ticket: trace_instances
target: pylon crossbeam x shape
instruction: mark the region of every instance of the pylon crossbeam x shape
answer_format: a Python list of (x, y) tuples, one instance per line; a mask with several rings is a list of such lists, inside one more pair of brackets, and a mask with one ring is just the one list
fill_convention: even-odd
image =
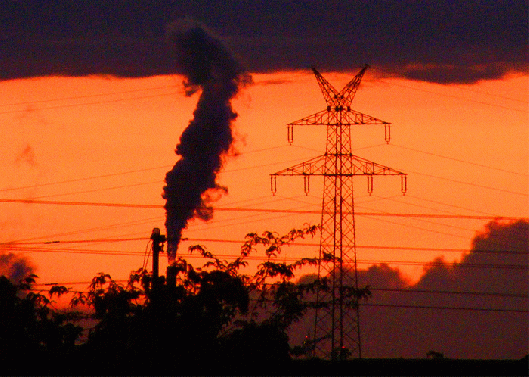
[(362, 78), (365, 72), (369, 66), (366, 64), (358, 74), (339, 92), (314, 68), (312, 68), (328, 107), (340, 107), (346, 108), (350, 106), (352, 101), (359, 86)]

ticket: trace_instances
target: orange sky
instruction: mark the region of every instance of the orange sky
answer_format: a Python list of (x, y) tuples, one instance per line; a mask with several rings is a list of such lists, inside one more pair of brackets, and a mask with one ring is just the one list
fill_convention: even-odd
[[(513, 76), (476, 85), (440, 85), (393, 79), (377, 80), (375, 68), (367, 73), (353, 103), (354, 109), (392, 123), (392, 142), (386, 146), (383, 126), (353, 127), (354, 154), (408, 173), (408, 194), (402, 197), (398, 177), (376, 177), (373, 196), (368, 196), (366, 179), (356, 179), (355, 210), (360, 213), (427, 214), (428, 218), (357, 215), (357, 236), (359, 267), (364, 269), (369, 263), (392, 262), (414, 281), (421, 275), (422, 264), (442, 255), (449, 261), (459, 260), (462, 250), (468, 250), (474, 233), (482, 229), (489, 219), (439, 218), (433, 215), (528, 217), (529, 130), (528, 125), (528, 76)], [(83, 78), (43, 78), (1, 82), (0, 100), (1, 141), (0, 158), (0, 198), (56, 201), (164, 205), (161, 195), (164, 175), (176, 161), (174, 150), (180, 134), (190, 120), (198, 97), (184, 97), (179, 76), (161, 76), (141, 79)], [(324, 153), (325, 127), (295, 127), (292, 147), (286, 141), (286, 124), (324, 109), (325, 103), (312, 73), (281, 73), (254, 76), (255, 85), (244, 89), (232, 105), (240, 115), (235, 124), (239, 156), (227, 159), (218, 182), (229, 187), (229, 194), (215, 204), (219, 208), (319, 211), (321, 204), (322, 181), (311, 179), (311, 192), (305, 196), (301, 177), (279, 177), (277, 196), (271, 196), (269, 174)], [(105, 271), (118, 279), (125, 279), (130, 271), (141, 267), (152, 227), (164, 228), (165, 214), (163, 208), (126, 208), (94, 206), (26, 204), (1, 202), (0, 241), (5, 249), (25, 254), (36, 265), (39, 282), (86, 283), (99, 272)], [(317, 224), (318, 214), (218, 210), (211, 222), (193, 221), (182, 236), (191, 240), (181, 244), (181, 249), (200, 242), (215, 254), (237, 254), (240, 244), (227, 242), (241, 240), (247, 232), (277, 231), (281, 234), (306, 223)], [(284, 257), (317, 256), (317, 247), (285, 247)], [(340, 90), (355, 74), (326, 74), (326, 78)], [(108, 243), (110, 238), (135, 240)], [(217, 239), (225, 242), (199, 241), (195, 239)], [(162, 256), (162, 271), (167, 260)], [(316, 244), (318, 239), (304, 241)]]

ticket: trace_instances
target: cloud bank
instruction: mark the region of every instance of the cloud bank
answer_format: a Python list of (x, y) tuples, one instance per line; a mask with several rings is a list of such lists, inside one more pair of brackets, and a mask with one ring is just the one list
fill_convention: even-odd
[(179, 73), (167, 44), (166, 27), (175, 19), (189, 17), (206, 24), (220, 36), (250, 72), (270, 72), (306, 69), (315, 65), (323, 71), (354, 71), (366, 62), (378, 69), (379, 74), (446, 84), (467, 83), (500, 78), (509, 73), (528, 72), (528, 8), (526, 0), (466, 1), (432, 0), (380, 0), (242, 1), (200, 0), (155, 2), (151, 1), (99, 0), (86, 1), (0, 0), (0, 80), (53, 75), (81, 76), (94, 74), (134, 77)]
[[(529, 319), (527, 312), (529, 236), (529, 222), (520, 220), (514, 223), (489, 223), (483, 232), (474, 237), (471, 251), (458, 263), (449, 263), (437, 258), (427, 266), (421, 279), (412, 286), (397, 269), (384, 264), (374, 265), (366, 270), (359, 270), (359, 283), (361, 287), (368, 285), (372, 288), (372, 296), (360, 309), (360, 322), (362, 338), (362, 355), (368, 358), (424, 358), (429, 351), (438, 352), (449, 358), (488, 359), (520, 359), (527, 354)], [(306, 318), (291, 333), (292, 344), (300, 344), (306, 334), (305, 330), (311, 328), (311, 318)]]
[[(427, 352), (431, 350), (442, 353), (447, 357), (488, 359), (521, 358), (527, 353), (529, 319), (526, 312), (517, 312), (508, 310), (527, 310), (529, 235), (529, 224), (526, 220), (508, 224), (493, 222), (487, 225), (485, 231), (474, 238), (472, 250), (458, 263), (451, 264), (437, 258), (426, 269), (418, 284), (409, 287), (400, 277), (398, 271), (385, 266), (373, 266), (361, 275), (361, 283), (370, 285), (374, 288), (406, 288), (399, 291), (385, 290), (373, 290), (373, 297), (367, 303), (377, 305), (394, 305), (400, 307), (382, 306), (364, 306), (361, 313), (365, 350), (370, 357), (425, 357)], [(416, 308), (418, 307), (463, 308), (479, 308), (500, 309), (495, 311)], [(495, 294), (472, 294), (472, 292), (486, 292)], [(431, 293), (444, 291), (461, 293)]]

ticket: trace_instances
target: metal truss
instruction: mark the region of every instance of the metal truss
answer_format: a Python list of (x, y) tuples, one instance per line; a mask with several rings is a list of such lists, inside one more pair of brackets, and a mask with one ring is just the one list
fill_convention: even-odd
[(313, 356), (335, 359), (345, 359), (351, 357), (361, 357), (361, 347), (360, 324), (357, 295), (358, 290), (354, 204), (353, 176), (362, 175), (368, 178), (368, 193), (373, 192), (373, 176), (378, 175), (400, 175), (402, 182), (402, 194), (407, 190), (407, 174), (352, 154), (350, 128), (354, 125), (384, 125), (386, 143), (390, 140), (389, 123), (368, 115), (352, 110), (350, 106), (363, 76), (368, 67), (367, 65), (339, 92), (314, 68), (312, 68), (327, 104), (326, 109), (287, 125), (287, 136), (289, 144), (293, 142), (293, 125), (325, 125), (327, 129), (326, 153), (270, 175), (273, 194), (277, 191), (277, 176), (304, 176), (305, 192), (309, 192), (309, 180), (311, 176), (324, 176), (324, 182), (321, 221), (321, 233), (318, 270), (319, 278), (328, 282), (328, 289), (318, 292), (313, 335)]

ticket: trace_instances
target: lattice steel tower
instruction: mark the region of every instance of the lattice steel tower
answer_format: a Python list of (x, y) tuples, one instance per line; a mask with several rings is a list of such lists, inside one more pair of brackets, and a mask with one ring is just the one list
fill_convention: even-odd
[(373, 190), (373, 176), (378, 175), (401, 175), (401, 192), (405, 194), (407, 186), (407, 175), (401, 172), (354, 155), (352, 153), (350, 129), (352, 125), (385, 125), (385, 141), (390, 141), (390, 123), (355, 111), (350, 107), (363, 75), (369, 66), (367, 65), (339, 92), (314, 68), (312, 68), (327, 104), (327, 109), (288, 124), (287, 129), (288, 143), (293, 143), (293, 125), (327, 125), (327, 137), (325, 154), (270, 175), (273, 194), (277, 191), (277, 176), (303, 176), (305, 191), (308, 195), (310, 176), (324, 176), (324, 185), (321, 218), (321, 236), (319, 254), (318, 274), (320, 278), (326, 278), (330, 288), (327, 292), (318, 294), (317, 302), (330, 304), (325, 308), (316, 309), (313, 339), (309, 341), (314, 345), (313, 356), (337, 359), (352, 357), (361, 357), (361, 343), (357, 300), (351, 297), (351, 288), (358, 289), (353, 186), (353, 177), (357, 175), (367, 176), (367, 189), (370, 195)]

